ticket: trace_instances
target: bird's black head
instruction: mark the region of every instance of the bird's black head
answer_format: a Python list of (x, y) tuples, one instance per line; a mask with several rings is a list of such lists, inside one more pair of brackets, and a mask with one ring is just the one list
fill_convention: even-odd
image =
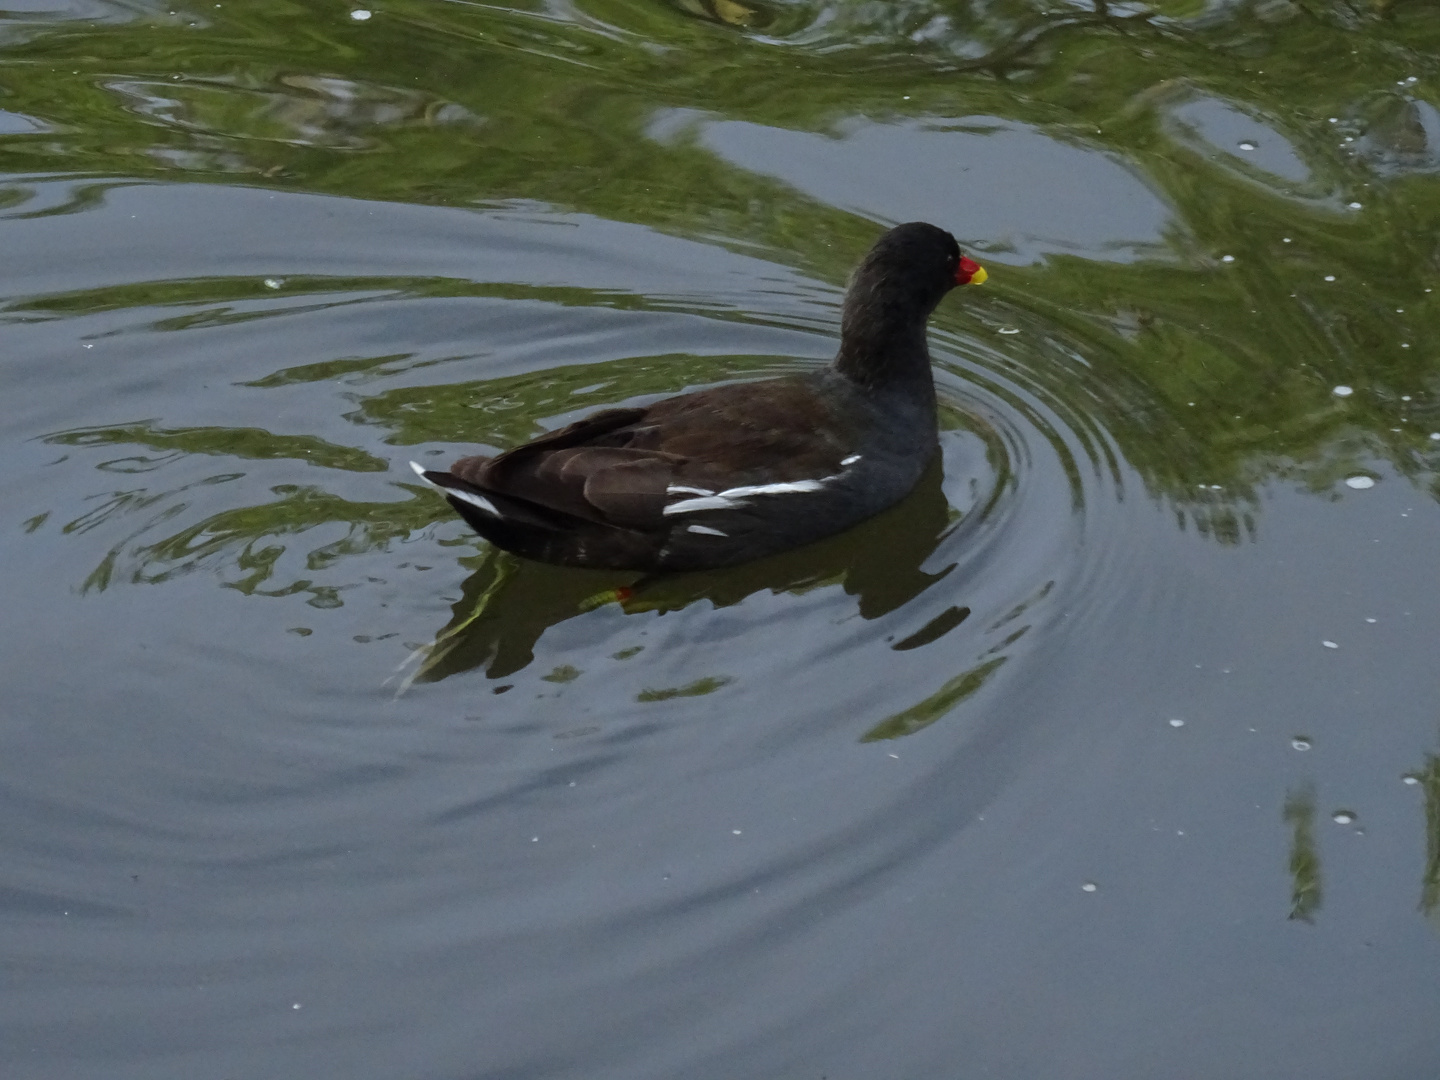
[[(842, 353), (870, 355), (874, 364), (882, 353), (891, 351), (888, 344), (918, 341), (923, 352), (924, 323), (947, 291), (959, 284), (979, 284), (987, 278), (984, 269), (963, 256), (954, 237), (941, 228), (921, 221), (895, 226), (880, 237), (855, 270), (847, 292), (842, 320)], [(847, 359), (841, 366), (851, 366)]]
[(863, 259), (851, 279), (848, 296), (869, 309), (878, 305), (909, 317), (926, 318), (942, 297), (955, 285), (983, 283), (987, 275), (979, 265), (963, 256), (954, 237), (939, 227), (923, 222), (912, 222), (894, 227), (882, 235)]

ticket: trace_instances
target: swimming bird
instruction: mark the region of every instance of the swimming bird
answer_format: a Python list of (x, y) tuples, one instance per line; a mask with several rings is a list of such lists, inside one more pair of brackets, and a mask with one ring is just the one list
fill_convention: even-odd
[(985, 282), (986, 271), (963, 254), (952, 235), (931, 224), (916, 222), (896, 226), (882, 235), (853, 273), (843, 303), (840, 346), (832, 363), (811, 373), (722, 386), (664, 399), (647, 406), (606, 409), (498, 455), (460, 458), (446, 472), (410, 466), (441, 493), (476, 532), (502, 549), (536, 560), (569, 566), (646, 571), (683, 571), (732, 565), (802, 545), (848, 528), (895, 503), (912, 490), (938, 448), (936, 397), (926, 338), (927, 319), (951, 287)]

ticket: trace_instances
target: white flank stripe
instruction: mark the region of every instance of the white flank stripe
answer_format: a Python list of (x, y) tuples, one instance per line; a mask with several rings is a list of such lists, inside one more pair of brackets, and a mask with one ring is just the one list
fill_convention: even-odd
[(734, 500), (720, 495), (714, 495), (683, 500), (666, 506), (663, 511), (663, 515), (669, 515), (711, 509), (730, 509), (742, 504)]
[(725, 537), (729, 535), (720, 530), (701, 525), (690, 525), (687, 529), (688, 532), (698, 534)]
[(840, 463), (843, 466), (848, 466), (863, 459), (861, 454), (853, 454), (843, 459)]
[(838, 477), (827, 477), (819, 480), (812, 479), (790, 482), (779, 482), (770, 484), (746, 486), (728, 489), (719, 493), (720, 498), (740, 499), (755, 495), (764, 495), (811, 492), (820, 490), (824, 483)]
[(709, 496), (714, 494), (714, 490), (682, 485), (671, 485), (666, 488), (668, 494), (684, 493), (702, 496)]
[(716, 493), (679, 501), (666, 506), (662, 513), (667, 515), (713, 509), (730, 509), (743, 505), (745, 500), (752, 496), (815, 492), (821, 489), (825, 483), (839, 478), (838, 474), (817, 480), (813, 479), (736, 487)]

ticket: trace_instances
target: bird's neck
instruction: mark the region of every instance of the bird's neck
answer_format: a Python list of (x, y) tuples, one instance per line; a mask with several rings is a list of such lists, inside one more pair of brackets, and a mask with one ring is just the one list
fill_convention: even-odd
[(912, 385), (933, 387), (924, 315), (917, 316), (914, 312), (892, 313), (890, 318), (883, 317), (886, 313), (871, 312), (869, 317), (854, 317), (847, 303), (842, 329), (841, 345), (832, 365), (838, 372), (863, 388), (875, 390), (906, 387)]

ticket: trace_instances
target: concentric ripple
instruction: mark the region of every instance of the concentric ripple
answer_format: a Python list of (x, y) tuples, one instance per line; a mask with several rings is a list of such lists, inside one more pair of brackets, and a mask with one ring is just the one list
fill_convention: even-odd
[[(11, 301), (11, 328), (91, 366), (91, 395), (59, 425), (43, 406), (73, 358), (31, 367), (18, 388), (34, 396), (32, 530), (72, 566), (80, 594), (245, 623), (250, 631), (225, 645), (185, 642), (186, 620), (152, 644), (234, 697), (186, 734), (160, 683), (144, 689), (153, 737), (178, 747), (158, 759), (152, 793), (118, 799), (99, 826), (142, 867), (285, 886), (288, 865), (324, 866), (336, 886), (384, 872), (405, 884), (361, 893), (349, 921), (397, 971), (538, 946), (607, 950), (606, 981), (655, 983), (634, 1000), (674, 993), (670, 976), (718, 947), (744, 966), (847, 914), (880, 876), (917, 863), (978, 817), (1035, 727), (1023, 715), (1026, 688), (1067, 637), (1095, 633), (1134, 559), (1118, 513), (1125, 467), (1086, 395), (1097, 390), (1058, 343), (1039, 344), (1002, 290), (958, 290), (945, 304), (933, 333), (943, 458), (902, 504), (848, 534), (748, 567), (641, 583), (624, 605), (603, 599), (626, 576), (540, 567), (488, 549), (408, 477), (405, 461), (509, 444), (595, 408), (823, 363), (834, 346), (840, 289), (756, 257), (535, 207), (469, 213), (374, 205), (364, 211), (344, 279), (285, 238), (286, 200), (274, 200), (271, 231), (252, 238), (254, 278), (182, 278), (145, 284), (139, 304), (102, 268), (83, 290)], [(324, 932), (325, 910), (295, 911), (265, 886), (250, 917), (219, 934), (208, 963), (251, 965), (261, 987), (298, 942)], [(171, 965), (139, 929), (101, 967), (157, 994), (200, 973), (196, 956)], [(298, 709), (229, 735), (222, 734), (260, 683), (293, 687)], [(213, 743), (213, 754), (313, 759), (298, 770), (211, 771), (193, 755)], [(510, 1009), (555, 995), (554, 973), (543, 965), (505, 980)], [(14, 789), (9, 804), (27, 819), (61, 820), (67, 795)], [(104, 888), (84, 899), (94, 933), (135, 906)], [(147, 214), (149, 191), (133, 187), (108, 193), (123, 222)], [(419, 646), (423, 669), (398, 699), (386, 675)], [(200, 189), (167, 195), (173, 209), (253, 195)], [(47, 849), (60, 879), (79, 839), (51, 829)], [(400, 227), (425, 238), (397, 257), (384, 235)], [(460, 851), (485, 852), (473, 875), (447, 867)], [(265, 818), (287, 805), (284, 835), (267, 836)], [(568, 898), (537, 904), (559, 873)], [(217, 1005), (175, 1005), (194, 1022)], [(601, 1009), (579, 1031), (616, 1020)], [(416, 913), (437, 925), (415, 939)]]
[[(0, 307), (5, 704), (0, 713), (0, 924), (10, 968), (0, 1004), (0, 1073), (8, 1080), (295, 1076), (313, 1080), (706, 1080), (981, 1076), (1089, 1080), (1176, 1074), (1318, 1080), (1436, 1074), (1440, 808), (1432, 683), (1440, 446), (1434, 174), (1440, 161), (1440, 18), (1425, 0), (852, 3), (835, 0), (318, 4), (63, 0), (0, 13)], [(946, 226), (991, 274), (946, 300), (931, 325), (944, 457), (902, 504), (838, 538), (743, 568), (653, 580), (527, 564), (481, 544), (405, 466), (513, 444), (598, 408), (825, 364), (834, 351), (844, 278), (883, 227), (907, 218)]]

